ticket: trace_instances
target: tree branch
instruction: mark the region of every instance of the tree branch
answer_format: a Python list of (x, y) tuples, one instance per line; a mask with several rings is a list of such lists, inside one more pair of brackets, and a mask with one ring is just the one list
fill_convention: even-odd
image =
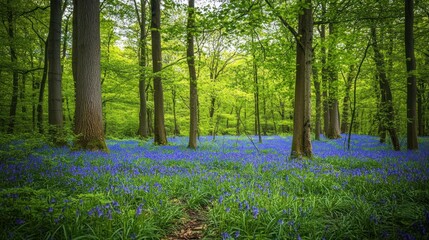
[(300, 40), (298, 32), (278, 13), (272, 5), (269, 0), (265, 0), (265, 1), (273, 11), (275, 14), (280, 20), (285, 27), (291, 32), (295, 39), (298, 45), (299, 44), (304, 50), (304, 47), (301, 41)]

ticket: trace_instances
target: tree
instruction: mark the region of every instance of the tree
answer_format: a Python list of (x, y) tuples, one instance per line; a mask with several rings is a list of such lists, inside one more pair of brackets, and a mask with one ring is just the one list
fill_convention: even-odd
[(50, 0), (50, 21), (48, 43), (48, 62), (49, 66), (48, 75), (48, 103), (49, 123), (51, 127), (51, 136), (55, 144), (65, 144), (65, 141), (61, 140), (63, 124), (62, 97), (62, 89), (61, 85), (62, 79), (62, 73), (60, 53), (61, 38), (62, 8), (61, 10), (62, 0)]
[(258, 73), (258, 68), (256, 56), (256, 51), (254, 45), (254, 34), (252, 31), (252, 62), (253, 76), (255, 89), (254, 93), (255, 111), (255, 134), (258, 135), (258, 143), (262, 143), (261, 129), (260, 118), (259, 96), (259, 92)]
[(6, 22), (8, 35), (9, 47), (9, 51), (11, 60), (12, 70), (12, 80), (13, 84), (12, 91), (12, 95), (9, 114), (9, 122), (7, 132), (13, 134), (16, 120), (16, 113), (18, 101), (18, 84), (19, 79), (17, 67), (17, 61), (18, 61), (15, 44), (14, 40), (15, 36), (15, 22), (13, 9), (12, 5), (11, 0), (8, 0), (6, 4), (7, 19)]
[(75, 112), (75, 124), (74, 133), (76, 134), (75, 147), (77, 149), (99, 150), (108, 151), (104, 138), (102, 114), (101, 85), (100, 58), (100, 23), (99, 0), (73, 0), (73, 42), (72, 46), (73, 52), (72, 58), (73, 64), (73, 76), (75, 83), (75, 99), (76, 103)]
[(414, 51), (413, 23), (414, 19), (414, 0), (405, 0), (405, 44), (406, 64), (408, 76), (407, 79), (407, 149), (412, 150), (418, 149), (417, 132), (417, 107), (416, 105), (417, 87), (415, 72), (416, 68), (416, 63)]
[(355, 66), (352, 63), (349, 67), (349, 72), (346, 79), (345, 80), (345, 95), (343, 99), (343, 107), (341, 127), (341, 132), (343, 133), (347, 133), (349, 129), (349, 120), (350, 100), (350, 91), (352, 86), (353, 80), (353, 75)]
[(195, 13), (194, 0), (189, 0), (188, 5), (188, 11), (187, 34), (187, 61), (189, 70), (190, 82), (190, 118), (189, 139), (188, 148), (196, 149), (197, 145), (198, 121), (198, 102), (197, 83), (197, 79), (195, 66), (194, 53), (194, 38), (193, 34), (195, 30), (194, 28), (195, 22)]
[[(312, 7), (311, 0), (305, 0), (305, 1), (299, 14), (298, 23), (298, 32), (280, 15), (276, 12), (277, 17), (281, 20), (282, 24), (294, 35), (296, 43), (296, 67), (295, 90), (293, 129), (293, 133), (291, 153), (291, 158), (312, 158), (311, 129), (310, 119), (311, 115), (311, 73), (312, 69), (311, 65), (312, 59), (312, 49), (313, 27)], [(275, 10), (269, 0), (264, 1), (275, 11)]]
[(151, 26), (152, 54), (153, 70), (154, 78), (153, 76), (154, 96), (154, 143), (158, 145), (166, 145), (167, 143), (166, 133), (164, 123), (164, 114), (163, 91), (161, 74), (162, 66), (161, 43), (161, 36), (160, 31), (161, 23), (161, 19), (160, 0), (151, 0), (151, 11), (152, 15), (151, 20)]
[(140, 14), (137, 4), (135, 0), (134, 1), (134, 5), (139, 25), (140, 30), (139, 35), (139, 46), (140, 50), (139, 57), (140, 75), (139, 84), (139, 98), (140, 102), (139, 123), (139, 127), (137, 132), (139, 136), (143, 138), (147, 138), (149, 134), (148, 125), (146, 91), (146, 52), (147, 44), (146, 40), (147, 36), (146, 29), (146, 0), (141, 0), (140, 7)]
[(313, 56), (312, 72), (313, 80), (315, 88), (316, 102), (316, 114), (315, 133), (315, 138), (316, 140), (320, 140), (321, 128), (322, 109), (322, 105), (320, 87), (320, 81), (318, 77), (318, 70), (315, 64), (314, 65), (316, 57), (315, 56), (314, 50), (313, 48), (313, 53), (312, 58)]
[(327, 75), (329, 83), (328, 88), (328, 93), (329, 95), (327, 100), (328, 102), (328, 112), (329, 116), (328, 128), (325, 136), (331, 139), (341, 138), (340, 131), (338, 99), (338, 76), (336, 58), (336, 39), (334, 31), (334, 24), (329, 22), (329, 31), (330, 41), (328, 53), (327, 58), (328, 58)]
[(380, 106), (380, 117), (381, 125), (383, 129), (388, 131), (391, 138), (393, 149), (399, 151), (400, 149), (400, 145), (395, 126), (395, 116), (393, 106), (392, 94), (390, 86), (390, 82), (387, 76), (385, 69), (385, 64), (384, 57), (379, 48), (377, 40), (377, 34), (376, 29), (373, 25), (371, 28), (372, 45), (374, 52), (374, 61), (376, 65), (377, 72), (377, 76), (379, 83), (381, 99)]
[(291, 157), (295, 158), (305, 157), (312, 158), (311, 131), (310, 119), (311, 113), (311, 99), (310, 101), (311, 91), (310, 79), (311, 73), (311, 63), (312, 59), (311, 55), (312, 51), (313, 24), (311, 0), (307, 0), (304, 2), (308, 5), (303, 10), (303, 14), (300, 13), (298, 25), (298, 33), (300, 37), (297, 41), (296, 54), (296, 73), (295, 92), (294, 115), (294, 126)]

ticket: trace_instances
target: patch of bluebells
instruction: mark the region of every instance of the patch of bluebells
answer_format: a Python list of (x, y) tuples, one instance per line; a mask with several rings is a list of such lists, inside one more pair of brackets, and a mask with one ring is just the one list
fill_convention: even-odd
[[(238, 194), (247, 189), (252, 189), (254, 194), (269, 196), (278, 189), (272, 189), (271, 182), (263, 179), (263, 174), (267, 172), (274, 176), (283, 176), (281, 180), (288, 184), (291, 178), (299, 179), (304, 183), (306, 176), (301, 173), (304, 171), (312, 173), (315, 177), (332, 176), (336, 178), (343, 177), (366, 177), (368, 181), (375, 184), (388, 181), (429, 182), (429, 140), (420, 141), (420, 151), (393, 151), (389, 145), (380, 143), (376, 137), (352, 135), (352, 147), (350, 151), (345, 149), (345, 134), (343, 138), (334, 140), (313, 141), (313, 151), (316, 158), (321, 160), (310, 160), (306, 161), (289, 159), (291, 143), (291, 137), (281, 137), (277, 136), (263, 137), (263, 143), (254, 145), (247, 138), (231, 136), (218, 136), (214, 142), (212, 137), (200, 137), (198, 151), (187, 149), (187, 137), (169, 138), (169, 146), (155, 146), (150, 142), (142, 143), (134, 140), (122, 141), (107, 140), (110, 153), (79, 151), (72, 151), (66, 147), (56, 148), (46, 146), (36, 149), (23, 161), (0, 161), (0, 187), (9, 188), (30, 186), (39, 180), (43, 182), (52, 181), (67, 187), (73, 193), (106, 191), (114, 195), (131, 197), (140, 194), (168, 194), (168, 187), (159, 182), (142, 183), (134, 179), (144, 176), (163, 178), (179, 177), (185, 179), (207, 181), (215, 180), (219, 185), (229, 184), (228, 189), (221, 190), (216, 198), (219, 204), (226, 204), (225, 201), (235, 201), (235, 207), (242, 211), (247, 211), (254, 219), (258, 219), (263, 213), (256, 203), (247, 199), (230, 199), (234, 194)], [(95, 206), (87, 211), (89, 217), (111, 219), (114, 212), (120, 213), (120, 206), (116, 201), (108, 204)], [(336, 158), (340, 161), (348, 161), (341, 167), (335, 167), (322, 161)], [(243, 174), (241, 170), (249, 166), (259, 173), (252, 175)], [(330, 187), (339, 191), (348, 187), (348, 181)], [(136, 207), (135, 216), (142, 215), (143, 203)], [(285, 198), (289, 198), (288, 189), (280, 189), (281, 195)], [(1, 195), (0, 199), (17, 197), (16, 195)], [(238, 238), (225, 232), (222, 238)], [(25, 219), (17, 219), (15, 223), (25, 224)], [(380, 220), (375, 217), (369, 220), (376, 223)], [(279, 218), (279, 226), (286, 222)], [(50, 206), (47, 212), (55, 211)], [(227, 212), (231, 212), (231, 207), (226, 207)], [(429, 214), (426, 210), (426, 219), (429, 219)], [(257, 138), (253, 137), (253, 142), (257, 143)]]

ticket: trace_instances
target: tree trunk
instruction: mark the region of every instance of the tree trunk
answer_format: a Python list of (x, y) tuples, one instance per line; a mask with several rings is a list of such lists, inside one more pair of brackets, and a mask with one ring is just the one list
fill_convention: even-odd
[(100, 56), (100, 21), (99, 0), (74, 0), (73, 3), (73, 51), (72, 60), (73, 74), (75, 85), (75, 107), (75, 125), (74, 132), (77, 136), (75, 142), (75, 149), (83, 149), (108, 151), (104, 138), (102, 112), (101, 83)]
[(241, 115), (241, 111), (242, 107), (241, 106), (237, 106), (236, 109), (236, 135), (239, 136), (241, 134), (240, 129)]
[(63, 120), (62, 97), (62, 83), (61, 52), (61, 34), (62, 12), (61, 10), (62, 0), (50, 0), (50, 21), (48, 43), (48, 64), (49, 68), (48, 73), (48, 110), (51, 138), (55, 144), (64, 145), (67, 143), (62, 136)]
[(336, 40), (334, 34), (334, 27), (333, 23), (329, 23), (329, 34), (331, 41), (329, 45), (328, 60), (328, 66), (327, 66), (329, 86), (328, 91), (329, 91), (328, 104), (329, 122), (328, 127), (328, 131), (325, 136), (330, 139), (334, 139), (341, 138), (340, 132), (341, 134), (340, 126), (338, 105), (338, 71), (336, 67)]
[(311, 114), (311, 102), (310, 98), (311, 94), (310, 83), (311, 68), (312, 36), (313, 23), (312, 14), (311, 0), (305, 0), (309, 4), (308, 8), (303, 9), (303, 14), (299, 16), (298, 33), (301, 38), (297, 40), (296, 67), (295, 99), (294, 106), (294, 127), (292, 144), (291, 157), (294, 158), (301, 158), (303, 157), (312, 158), (311, 132), (310, 120)]
[(387, 78), (385, 67), (384, 58), (378, 47), (376, 29), (375, 27), (371, 27), (372, 44), (374, 52), (374, 60), (376, 64), (376, 68), (377, 70), (381, 96), (380, 111), (380, 120), (382, 124), (382, 130), (385, 129), (389, 132), (394, 150), (399, 151), (400, 147), (399, 141), (394, 124), (395, 124), (395, 116), (393, 107), (392, 96), (390, 86), (390, 82)]
[(352, 75), (354, 71), (354, 65), (350, 65), (349, 69), (349, 73), (347, 77), (345, 89), (345, 95), (343, 101), (343, 109), (341, 125), (341, 132), (343, 133), (347, 133), (349, 129), (349, 121), (350, 101), (350, 92), (353, 80), (353, 76)]
[(423, 79), (420, 79), (419, 82), (418, 94), (417, 99), (417, 106), (418, 126), (418, 136), (424, 136), (425, 134), (425, 122), (424, 124), (425, 118), (425, 110), (424, 106), (425, 100), (424, 102), (425, 88), (425, 84)]
[(154, 92), (154, 143), (157, 145), (165, 145), (169, 142), (167, 142), (165, 127), (164, 122), (164, 105), (162, 81), (161, 75), (162, 65), (161, 42), (161, 33), (160, 35), (161, 19), (160, 0), (151, 0), (151, 26), (152, 54), (153, 70), (154, 78), (153, 76)]
[(17, 66), (17, 56), (15, 46), (15, 25), (12, 10), (10, 6), (11, 4), (9, 0), (7, 2), (7, 25), (9, 41), (9, 49), (11, 61), (12, 69), (12, 95), (9, 114), (9, 122), (8, 126), (7, 133), (13, 133), (14, 131), (16, 119), (16, 113), (18, 101), (18, 90), (19, 92), (18, 86), (19, 82)]
[(172, 92), (172, 97), (173, 113), (174, 130), (173, 132), (174, 136), (176, 136), (180, 135), (180, 131), (179, 127), (177, 123), (176, 104), (177, 100), (176, 101), (177, 95), (177, 93), (175, 89), (173, 89)]
[[(326, 58), (327, 53), (326, 52), (326, 28), (324, 24), (322, 24), (320, 29), (321, 47), (321, 59), (322, 71), (321, 69), (322, 77), (322, 93), (323, 115), (323, 134), (326, 136), (328, 132), (329, 124), (330, 121), (328, 95), (328, 91), (329, 87), (328, 82), (328, 70)], [(322, 15), (324, 16), (326, 13), (326, 9), (325, 4), (322, 4)]]
[(140, 103), (139, 116), (139, 125), (137, 133), (139, 137), (144, 138), (148, 138), (149, 134), (148, 125), (147, 106), (146, 93), (146, 66), (147, 62), (146, 55), (147, 44), (146, 23), (146, 0), (141, 1), (140, 10), (140, 14), (135, 0), (134, 0), (134, 4), (137, 15), (139, 19), (140, 34), (139, 45), (140, 49), (139, 60), (140, 71), (139, 82), (139, 99)]
[(412, 150), (418, 150), (417, 131), (417, 108), (416, 103), (417, 91), (416, 74), (415, 76), (416, 64), (414, 49), (413, 27), (414, 15), (414, 0), (405, 0), (405, 41), (406, 63), (408, 76), (407, 79), (407, 149)]
[[(253, 63), (253, 74), (255, 91), (254, 93), (255, 121), (255, 132), (258, 137), (258, 143), (262, 143), (261, 129), (260, 118), (259, 96), (259, 92), (258, 73), (258, 66), (257, 66), (255, 50), (252, 51)], [(254, 46), (254, 38), (252, 34), (252, 49)]]
[[(316, 140), (320, 140), (321, 128), (321, 110), (322, 112), (321, 105), (321, 101), (320, 82), (318, 76), (318, 71), (317, 66), (316, 68), (314, 63), (312, 66), (313, 80), (315, 88), (316, 102), (316, 117), (315, 134), (315, 138)], [(314, 48), (313, 50), (313, 61), (315, 61), (316, 57), (315, 59)]]
[(188, 5), (188, 11), (187, 34), (187, 61), (189, 70), (190, 82), (190, 118), (189, 139), (188, 148), (195, 149), (197, 148), (198, 120), (198, 103), (197, 80), (196, 71), (195, 67), (194, 44), (194, 31), (195, 13), (194, 0), (189, 0)]
[(44, 46), (44, 62), (43, 73), (39, 88), (39, 95), (37, 109), (37, 124), (39, 132), (39, 133), (43, 134), (44, 133), (44, 129), (43, 120), (44, 122), (43, 113), (43, 109), (44, 95), (48, 72), (48, 50), (47, 52), (48, 46), (48, 40), (46, 40)]

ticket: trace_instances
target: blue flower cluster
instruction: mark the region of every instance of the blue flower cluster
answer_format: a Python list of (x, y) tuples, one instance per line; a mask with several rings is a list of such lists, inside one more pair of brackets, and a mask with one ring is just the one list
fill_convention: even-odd
[[(214, 213), (213, 222), (221, 239), (236, 239), (252, 235), (245, 228), (261, 229), (264, 222), (273, 222), (269, 227), (271, 232), (276, 232), (277, 236), (287, 236), (299, 239), (304, 235), (299, 233), (301, 223), (317, 215), (314, 210), (316, 200), (308, 201), (308, 195), (315, 196), (350, 190), (354, 195), (350, 201), (359, 201), (366, 197), (355, 188), (356, 182), (373, 185), (426, 184), (429, 180), (429, 138), (420, 138), (420, 151), (392, 151), (388, 145), (379, 143), (376, 137), (357, 135), (352, 135), (352, 150), (345, 149), (345, 137), (334, 140), (313, 141), (314, 158), (310, 160), (302, 160), (290, 159), (291, 137), (269, 136), (263, 138), (263, 143), (257, 143), (257, 138), (253, 136), (252, 141), (245, 137), (225, 136), (217, 137), (215, 141), (210, 137), (200, 137), (197, 150), (186, 149), (187, 137), (169, 138), (169, 146), (155, 146), (150, 142), (108, 140), (110, 154), (99, 152), (73, 151), (66, 147), (56, 148), (45, 146), (36, 149), (29, 155), (24, 158), (9, 159), (0, 162), (0, 210), (7, 210), (20, 201), (25, 201), (28, 197), (13, 191), (27, 187), (42, 188), (46, 185), (63, 189), (67, 196), (73, 196), (76, 205), (83, 206), (82, 194), (94, 194), (105, 193), (109, 201), (97, 202), (75, 209), (76, 217), (82, 217), (110, 221), (117, 215), (126, 214), (141, 219), (146, 212), (152, 214), (177, 204), (174, 199), (185, 199), (189, 202), (198, 202), (202, 205), (212, 204)], [(45, 214), (55, 215), (56, 222), (67, 221), (63, 213), (57, 210), (57, 206), (65, 207), (63, 202), (51, 198), (45, 208)], [(380, 225), (385, 219), (377, 214), (368, 212), (365, 221), (373, 225)], [(13, 219), (13, 225), (21, 226), (31, 221), (24, 213)], [(426, 214), (421, 224), (412, 223), (426, 231), (423, 223), (429, 223), (429, 209), (422, 207), (419, 211)], [(386, 206), (380, 199), (363, 202), (380, 206)], [(245, 221), (242, 227), (231, 227), (236, 221)], [(387, 201), (400, 201), (392, 196)], [(361, 206), (354, 206), (349, 209), (357, 209)], [(288, 235), (282, 235), (284, 231), (289, 231)]]

